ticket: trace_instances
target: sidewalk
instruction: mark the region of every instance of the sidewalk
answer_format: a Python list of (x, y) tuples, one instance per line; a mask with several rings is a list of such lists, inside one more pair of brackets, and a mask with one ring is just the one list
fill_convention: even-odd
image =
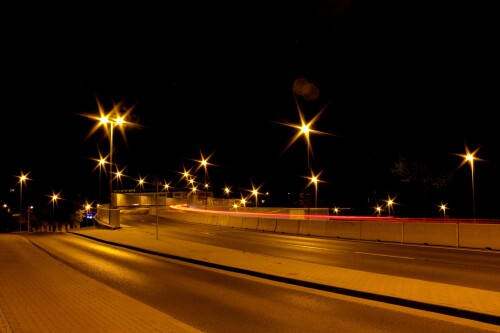
[(95, 280), (88, 278), (55, 259), (48, 257), (46, 253), (34, 250), (28, 240), (23, 237), (12, 234), (0, 234), (0, 262), (2, 266), (0, 273), (0, 333), (30, 332), (37, 333), (62, 333), (72, 332), (76, 333), (145, 332), (199, 333), (200, 331), (160, 311)]
[(440, 313), (497, 325), (500, 321), (500, 292), (496, 292), (445, 284), (359, 271), (245, 252), (164, 237), (157, 239), (155, 234), (139, 231), (122, 225), (122, 228), (115, 230), (93, 229), (83, 229), (68, 231), (71, 233), (112, 244), (188, 262), (274, 280), (282, 282), (334, 292), (345, 295), (353, 296)]

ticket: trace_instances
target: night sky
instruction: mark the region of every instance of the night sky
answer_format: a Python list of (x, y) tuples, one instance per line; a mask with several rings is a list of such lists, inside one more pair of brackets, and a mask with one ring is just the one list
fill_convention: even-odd
[[(98, 115), (98, 101), (109, 111), (116, 102), (133, 109), (128, 120), (139, 125), (126, 128), (124, 138), (115, 130), (114, 159), (126, 173), (120, 189), (135, 188), (140, 176), (150, 183), (155, 175), (179, 189), (185, 189), (179, 173), (198, 166), (196, 161), (209, 156), (208, 178), (216, 196), (222, 196), (222, 187), (231, 185), (233, 198), (248, 194), (253, 185), (270, 194), (265, 205), (290, 205), (308, 184), (308, 164), (319, 177), (319, 207), (342, 207), (345, 214), (371, 214), (375, 205), (391, 197), (396, 198), (396, 216), (440, 216), (438, 204), (447, 202), (451, 217), (473, 217), (472, 182), (477, 217), (500, 218), (500, 142), (498, 131), (499, 24), (491, 1), (426, 3), (414, 1), (341, 1), (263, 2), (164, 4), (118, 5), (114, 7), (68, 5), (64, 8), (32, 7), (11, 9), (9, 24), (2, 29), (2, 119), (0, 131), (3, 155), (0, 165), (0, 200), (17, 209), (19, 205), (18, 175), (29, 172), (29, 181), (23, 189), (23, 204), (48, 205), (53, 190), (69, 202), (97, 201), (99, 182), (95, 158), (109, 153), (109, 140), (101, 129), (88, 136), (96, 122), (82, 115)], [(298, 130), (282, 124), (300, 124), (299, 109), (307, 123), (318, 115), (312, 129), (331, 135), (310, 134), (310, 158), (303, 135), (289, 145)], [(473, 182), (469, 163), (459, 168), (467, 147), (485, 161), (475, 161)], [(103, 198), (109, 195), (107, 177), (103, 172), (101, 189)], [(197, 181), (204, 181), (203, 168), (197, 174)]]

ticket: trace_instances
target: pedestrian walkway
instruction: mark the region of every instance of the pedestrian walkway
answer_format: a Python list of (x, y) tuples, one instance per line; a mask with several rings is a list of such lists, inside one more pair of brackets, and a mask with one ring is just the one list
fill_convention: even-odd
[(34, 333), (57, 333), (80, 332), (84, 333), (135, 332), (139, 333), (146, 332), (194, 333), (199, 331), (152, 307), (138, 301), (95, 280), (88, 278), (36, 248), (24, 237), (13, 234), (0, 234), (0, 332), (5, 333), (29, 332)]
[(496, 325), (500, 322), (500, 293), (491, 291), (446, 284), (360, 271), (306, 262), (251, 253), (165, 237), (156, 238), (155, 234), (123, 226), (115, 230), (93, 229), (81, 229), (70, 231), (72, 233), (101, 241), (171, 258), (274, 280), (374, 300), (465, 318)]

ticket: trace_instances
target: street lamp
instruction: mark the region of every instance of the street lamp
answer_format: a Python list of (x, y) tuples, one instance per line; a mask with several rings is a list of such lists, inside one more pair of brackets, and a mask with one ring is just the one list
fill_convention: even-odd
[(23, 183), (26, 184), (26, 180), (29, 180), (28, 175), (29, 175), (29, 171), (27, 174), (24, 174), (21, 170), (21, 175), (16, 177), (20, 178), (18, 183), (20, 186), (20, 200), (19, 219), (19, 230), (21, 233), (22, 219), (22, 189)]
[(395, 201), (394, 201), (396, 197), (394, 198), (390, 198), (392, 197), (388, 196), (388, 200), (385, 200), (388, 210), (388, 216), (392, 215), (391, 214), (391, 208), (395, 203)]
[(336, 136), (332, 134), (311, 129), (314, 123), (315, 123), (326, 108), (326, 106), (321, 109), (309, 122), (306, 121), (299, 104), (296, 98), (295, 99), (300, 120), (300, 124), (283, 123), (279, 123), (279, 124), (294, 128), (298, 130), (294, 137), (290, 141), (285, 149), (286, 150), (296, 141), (297, 141), (299, 137), (303, 135), (305, 137), (307, 148), (307, 173), (311, 172), (310, 171), (310, 157), (313, 153), (311, 148), (310, 135), (312, 133), (316, 134), (325, 135)]
[(101, 156), (99, 160), (98, 159), (99, 175), (99, 189), (98, 198), (98, 202), (101, 203), (101, 198), (102, 176), (102, 169), (105, 168), (106, 159)]
[(141, 194), (144, 187), (146, 177), (142, 178), (139, 175), (138, 185), (136, 186), (139, 186), (140, 192)]
[(55, 205), (57, 201), (58, 200), (60, 199), (59, 194), (55, 194), (54, 191), (51, 197), (52, 207), (52, 221), (53, 225), (55, 221)]
[(476, 220), (475, 205), (474, 174), (474, 161), (477, 160), (481, 160), (482, 162), (482, 159), (475, 157), (480, 148), (480, 147), (475, 150), (476, 151), (470, 152), (469, 148), (465, 145), (466, 154), (455, 154), (455, 155), (463, 157), (464, 159), (458, 168), (459, 168), (465, 164), (468, 163), (470, 164), (472, 181), (472, 193), (473, 211), (473, 215), (474, 223)]
[(319, 207), (318, 206), (318, 182), (322, 182), (321, 181), (319, 178), (322, 172), (318, 173), (320, 174), (315, 175), (313, 171), (311, 169), (311, 177), (305, 177), (310, 180), (309, 184), (306, 186), (308, 187), (312, 184), (316, 185), (315, 186), (315, 208)]
[[(113, 107), (110, 112), (106, 113), (102, 104), (98, 99), (97, 103), (100, 116), (98, 117), (91, 115), (84, 114), (83, 116), (91, 119), (98, 120), (98, 124), (91, 130), (87, 137), (87, 138), (95, 132), (99, 127), (103, 126), (109, 137), (110, 141), (109, 165), (110, 164), (109, 171), (110, 169), (109, 182), (109, 190), (110, 202), (109, 207), (111, 210), (112, 204), (112, 190), (113, 150), (113, 141), (114, 129), (118, 125), (125, 139), (124, 125), (132, 125), (139, 128), (139, 125), (124, 121), (133, 110), (135, 106), (128, 108), (125, 107), (123, 102), (113, 103)], [(110, 124), (109, 133), (107, 126), (108, 122)]]
[(34, 207), (34, 206), (31, 205), (28, 210), (28, 233), (30, 230), (30, 214)]
[(196, 168), (195, 172), (199, 170), (199, 169), (203, 167), (204, 169), (204, 187), (205, 199), (205, 203), (207, 203), (207, 195), (209, 187), (207, 180), (208, 179), (208, 173), (207, 166), (209, 165), (213, 165), (208, 162), (211, 157), (214, 153), (210, 154), (206, 159), (204, 156), (201, 150), (200, 151), (201, 160), (194, 160), (194, 161), (199, 163), (199, 166)]
[(443, 211), (443, 219), (445, 219), (446, 215), (446, 209), (448, 209), (447, 204), (443, 204), (441, 201), (441, 205), (437, 206), (440, 208), (440, 211)]
[(256, 202), (255, 207), (258, 207), (258, 194), (261, 194), (258, 191), (262, 185), (260, 185), (260, 186), (256, 188), (253, 183), (252, 181), (252, 190), (247, 190), (252, 194), (250, 195), (254, 195), (255, 197)]
[(99, 151), (100, 158), (98, 159), (91, 159), (97, 162), (97, 164), (95, 168), (92, 170), (99, 168), (99, 186), (98, 199), (98, 203), (101, 203), (101, 194), (102, 180), (101, 182), (102, 176), (102, 169), (105, 168), (106, 160), (106, 158), (102, 156), (100, 152)]
[(258, 192), (255, 188), (254, 190), (253, 188), (252, 193), (255, 197), (256, 202), (255, 207), (258, 207)]
[(89, 217), (88, 217), (90, 209), (91, 209), (91, 205), (88, 203), (87, 202), (85, 206), (86, 216), (86, 225), (88, 228), (88, 221)]
[(122, 117), (118, 116), (114, 119), (110, 119), (109, 114), (108, 116), (104, 116), (100, 119), (101, 124), (105, 124), (110, 123), (110, 154), (109, 152), (110, 160), (110, 174), (109, 181), (110, 203), (110, 207), (109, 207), (111, 210), (112, 200), (112, 179), (111, 174), (112, 176), (113, 160), (113, 136), (115, 124), (119, 125), (123, 124), (124, 120)]
[(224, 195), (225, 193), (228, 197), (229, 199), (230, 197), (230, 192), (231, 192), (229, 187), (227, 185), (224, 189)]
[(118, 169), (118, 166), (117, 166), (116, 170), (117, 168), (117, 170), (113, 179), (116, 179), (116, 183), (117, 183), (116, 187), (118, 188), (119, 183), (121, 183), (121, 177), (126, 177), (123, 172), (125, 168), (124, 168), (121, 170)]

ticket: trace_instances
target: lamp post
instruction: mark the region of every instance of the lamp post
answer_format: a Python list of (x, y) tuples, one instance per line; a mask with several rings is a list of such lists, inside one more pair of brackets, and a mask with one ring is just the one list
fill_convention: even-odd
[(31, 205), (28, 210), (28, 233), (30, 230), (30, 214), (34, 207)]
[(101, 182), (102, 176), (102, 168), (104, 167), (105, 163), (106, 162), (104, 158), (100, 158), (99, 163), (98, 161), (99, 169), (99, 188), (98, 199), (98, 203), (101, 203), (101, 188), (102, 180)]
[(388, 212), (388, 216), (392, 215), (391, 214), (391, 208), (395, 203), (395, 198), (392, 198), (388, 196), (388, 200), (385, 200), (386, 204), (387, 204)]
[(255, 205), (256, 209), (258, 206), (258, 192), (255, 188), (254, 190), (253, 188), (252, 193), (255, 197), (256, 202)]
[[(109, 170), (110, 174), (109, 181), (110, 203), (110, 210), (112, 206), (112, 179), (111, 175), (113, 174), (112, 169), (113, 171), (113, 145), (114, 139), (113, 141), (114, 131), (115, 125), (122, 126), (125, 122), (124, 117), (120, 116), (118, 112), (121, 104), (117, 104), (108, 115), (101, 116), (100, 120), (100, 124), (103, 125), (110, 124), (109, 139), (110, 137), (110, 154), (109, 152), (110, 160), (110, 165)], [(114, 118), (111, 116), (115, 116)]]
[(476, 219), (475, 204), (475, 195), (474, 176), (474, 154), (472, 154), (468, 152), (465, 157), (466, 161), (470, 164), (471, 172), (472, 193), (473, 211), (473, 215), (474, 223)]
[(307, 149), (307, 174), (311, 173), (310, 172), (310, 156), (312, 153), (310, 138), (311, 133), (324, 135), (328, 135), (335, 136), (334, 134), (327, 133), (312, 129), (313, 124), (315, 123), (326, 108), (326, 106), (321, 109), (308, 123), (305, 119), (300, 106), (297, 99), (295, 99), (300, 119), (300, 124), (280, 123), (282, 125), (292, 127), (298, 130), (294, 137), (290, 141), (285, 149), (288, 149), (300, 136), (304, 135), (306, 141)]
[(461, 154), (455, 154), (464, 158), (463, 162), (459, 165), (459, 168), (464, 165), (464, 164), (469, 163), (471, 170), (472, 192), (473, 215), (474, 224), (476, 220), (475, 202), (475, 198), (474, 179), (474, 161), (477, 160), (483, 160), (481, 159), (476, 157), (477, 152), (479, 151), (480, 147), (475, 150), (471, 153), (469, 149), (466, 144), (465, 148), (466, 152), (465, 155)]
[(319, 178), (322, 172), (321, 172), (316, 175), (315, 175), (313, 171), (311, 169), (311, 177), (305, 177), (310, 180), (308, 187), (312, 184), (316, 185), (315, 186), (315, 208), (319, 207), (318, 206), (318, 182), (322, 182), (321, 181)]
[(21, 170), (21, 174), (22, 175), (18, 176), (19, 180), (20, 190), (20, 199), (19, 218), (19, 232), (21, 232), (22, 224), (22, 187), (24, 182), (25, 184), (28, 179), (27, 175), (28, 177), (29, 172), (26, 174), (24, 174)]
[(207, 181), (208, 177), (208, 172), (207, 167), (210, 163), (208, 162), (213, 153), (211, 154), (206, 158), (204, 156), (201, 150), (200, 151), (201, 160), (195, 160), (193, 161), (199, 162), (199, 166), (197, 167), (196, 171), (203, 167), (204, 169), (204, 195), (205, 205), (206, 205), (208, 200), (207, 199), (209, 186)]
[(55, 219), (55, 204), (59, 198), (58, 194), (55, 194), (53, 191), (53, 194), (51, 198), (52, 206), (52, 222), (54, 225)]
[(146, 177), (144, 178), (143, 179), (140, 175), (139, 177), (138, 183), (137, 187), (138, 185), (139, 187), (140, 192), (141, 194), (144, 187)]
[(443, 213), (443, 219), (445, 219), (446, 215), (447, 204), (443, 204), (441, 201), (441, 205), (437, 206), (440, 208), (440, 212), (442, 209)]
[[(98, 120), (98, 123), (93, 129), (90, 133), (89, 136), (97, 130), (100, 126), (104, 126), (105, 130), (109, 137), (110, 142), (109, 163), (110, 164), (109, 171), (110, 171), (109, 178), (109, 217), (111, 220), (111, 212), (113, 195), (112, 194), (112, 186), (113, 180), (112, 176), (113, 172), (113, 139), (115, 124), (121, 127), (122, 134), (125, 138), (125, 134), (122, 125), (129, 124), (125, 119), (129, 113), (131, 113), (134, 108), (134, 106), (127, 108), (124, 107), (123, 102), (117, 103), (113, 103), (113, 107), (111, 111), (106, 113), (102, 104), (98, 99), (97, 101), (98, 108), (99, 110), (100, 116), (98, 117), (91, 115), (83, 115), (88, 118)], [(110, 124), (109, 133), (107, 126), (108, 122)]]
[(318, 198), (318, 178), (316, 177), (312, 177), (312, 179), (311, 179), (315, 186), (315, 208), (319, 207), (318, 206), (317, 202)]
[(154, 180), (154, 185), (156, 185), (156, 224), (156, 240), (158, 240), (158, 233), (159, 215), (159, 208), (158, 201), (159, 191), (159, 187), (160, 181), (158, 176), (156, 176)]

